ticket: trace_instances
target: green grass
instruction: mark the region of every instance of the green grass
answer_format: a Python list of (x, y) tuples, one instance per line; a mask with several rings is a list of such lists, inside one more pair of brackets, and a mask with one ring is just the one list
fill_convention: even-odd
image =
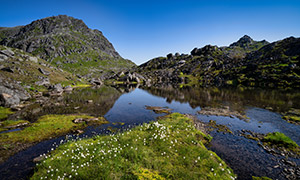
[(0, 132), (5, 131), (9, 129), (11, 129), (9, 128), (17, 125), (20, 125), (25, 123), (29, 124), (29, 121), (21, 120), (13, 121), (15, 120), (5, 120), (7, 121), (2, 121), (0, 125)]
[(13, 114), (13, 113), (10, 108), (7, 108), (0, 106), (0, 120), (3, 119), (7, 118), (9, 116), (7, 115)]
[(72, 179), (230, 179), (235, 176), (230, 168), (213, 152), (206, 149), (203, 143), (209, 141), (211, 137), (194, 128), (192, 120), (178, 113), (174, 113), (154, 122), (138, 126), (130, 130), (120, 133), (109, 135), (96, 136), (92, 138), (72, 142), (72, 141), (60, 146), (49, 154), (44, 161), (37, 165), (35, 172), (31, 179), (55, 179), (59, 178)]
[[(45, 115), (40, 118), (34, 123), (30, 124), (32, 125), (23, 129), (23, 130), (11, 132), (0, 134), (0, 145), (2, 145), (6, 143), (15, 143), (19, 142), (26, 143), (30, 143), (39, 142), (48, 138), (57, 136), (65, 134), (72, 130), (79, 129), (84, 127), (88, 125), (84, 123), (82, 123), (76, 124), (71, 121), (77, 118), (93, 118), (92, 116), (82, 115)], [(106, 123), (106, 120), (102, 119), (102, 123)]]
[(275, 132), (273, 133), (269, 133), (264, 137), (263, 141), (272, 144), (270, 145), (282, 146), (280, 147), (285, 147), (292, 150), (300, 147), (292, 140), (287, 136), (284, 134), (279, 132)]

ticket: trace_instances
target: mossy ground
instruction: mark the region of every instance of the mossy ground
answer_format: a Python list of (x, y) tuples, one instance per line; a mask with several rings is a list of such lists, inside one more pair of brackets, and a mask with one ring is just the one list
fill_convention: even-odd
[(29, 124), (29, 121), (21, 120), (13, 121), (15, 120), (8, 120), (0, 122), (0, 132), (5, 131), (11, 129), (11, 127), (12, 127), (24, 124)]
[(235, 176), (232, 171), (216, 154), (211, 151), (207, 150), (203, 144), (211, 138), (195, 128), (191, 119), (178, 113), (174, 113), (158, 120), (159, 121), (141, 125), (125, 132), (110, 135), (96, 136), (92, 138), (67, 143), (61, 146), (46, 157), (44, 161), (37, 165), (36, 170), (31, 179), (55, 179), (59, 178), (72, 179), (169, 179), (231, 179)]
[(272, 133), (268, 133), (262, 140), (262, 141), (271, 145), (272, 146), (284, 147), (285, 148), (288, 150), (295, 152), (298, 154), (300, 154), (300, 150), (299, 145), (297, 145), (294, 141), (284, 134), (279, 132), (276, 132)]
[(8, 115), (13, 114), (13, 113), (10, 108), (7, 108), (0, 106), (0, 120), (4, 119), (8, 117)]
[(265, 177), (258, 177), (252, 176), (252, 180), (273, 180), (271, 178)]
[[(67, 133), (73, 130), (80, 129), (85, 127), (88, 125), (85, 123), (73, 123), (73, 120), (77, 118), (82, 118), (87, 119), (95, 117), (84, 115), (46, 115), (41, 117), (35, 122), (31, 124), (23, 129), (18, 131), (9, 132), (0, 134), (0, 156), (1, 154), (0, 162), (4, 160), (13, 154), (33, 144), (50, 138), (59, 136)], [(100, 117), (96, 124), (108, 123), (105, 119)], [(14, 122), (17, 123), (18, 121)]]

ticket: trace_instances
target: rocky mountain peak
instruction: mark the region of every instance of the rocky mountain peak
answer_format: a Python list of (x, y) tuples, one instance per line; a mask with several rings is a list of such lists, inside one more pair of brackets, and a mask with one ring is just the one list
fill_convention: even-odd
[(243, 48), (248, 46), (249, 45), (254, 43), (255, 42), (250, 36), (246, 35), (244, 35), (244, 36), (240, 38), (237, 42), (231, 44), (230, 47), (236, 46), (243, 47)]

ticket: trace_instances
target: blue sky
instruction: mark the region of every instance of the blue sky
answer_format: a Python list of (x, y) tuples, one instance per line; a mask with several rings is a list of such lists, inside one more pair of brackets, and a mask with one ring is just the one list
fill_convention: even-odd
[(250, 36), (255, 40), (261, 40), (265, 39), (270, 42), (282, 39), (291, 36), (300, 37), (300, 1), (296, 0), (248, 0), (225, 0), (221, 1), (213, 0), (204, 1), (198, 0), (101, 0), (58, 0), (46, 1), (4, 0), (1, 2), (0, 21), (0, 26), (5, 27), (10, 27), (20, 25), (25, 25), (37, 19), (55, 15), (64, 14), (81, 19), (92, 29), (99, 29), (113, 44), (116, 50), (125, 58), (130, 59), (138, 65), (152, 58), (159, 56), (164, 56), (171, 52), (189, 53), (195, 47), (201, 47), (208, 44), (222, 46), (230, 44), (246, 34)]

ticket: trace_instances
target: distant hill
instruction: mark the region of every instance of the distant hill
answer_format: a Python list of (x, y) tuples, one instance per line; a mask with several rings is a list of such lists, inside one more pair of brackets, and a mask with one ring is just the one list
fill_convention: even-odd
[(112, 44), (105, 38), (101, 31), (89, 29), (83, 21), (75, 18), (64, 15), (59, 15), (34, 21), (28, 25), (9, 28), (5, 27), (0, 27), (0, 44), (6, 46), (21, 49), (26, 52), (30, 53), (47, 61), (56, 66), (79, 76), (84, 76), (88, 78), (94, 76), (102, 76), (106, 73), (112, 71), (117, 71), (129, 68), (136, 65), (129, 60), (123, 59), (114, 48)]
[(150, 79), (152, 84), (170, 84), (193, 85), (206, 86), (213, 85), (217, 86), (230, 85), (263, 86), (276, 87), (300, 87), (300, 38), (296, 38), (292, 37), (271, 43), (264, 41), (255, 41), (250, 37), (246, 35), (237, 41), (226, 47), (221, 47), (209, 45), (199, 48), (194, 48), (190, 54), (181, 54), (177, 53), (174, 55), (170, 53), (165, 57), (161, 57), (155, 58), (139, 66), (136, 71), (141, 74), (147, 79)]

